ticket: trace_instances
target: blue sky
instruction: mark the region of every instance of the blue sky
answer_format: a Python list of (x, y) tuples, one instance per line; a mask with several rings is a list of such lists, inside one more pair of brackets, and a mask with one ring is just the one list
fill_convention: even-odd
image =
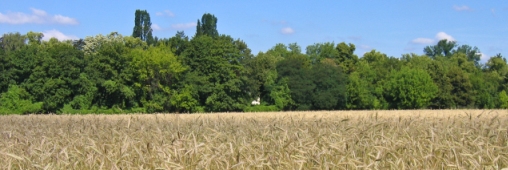
[(508, 56), (508, 1), (498, 0), (486, 1), (420, 0), (398, 1), (351, 0), (331, 1), (279, 1), (267, 0), (249, 1), (201, 0), (174, 1), (168, 0), (151, 0), (147, 1), (113, 0), (108, 1), (94, 0), (45, 1), (41, 0), (0, 0), (0, 33), (16, 32), (25, 33), (29, 31), (43, 32), (46, 38), (73, 39), (113, 32), (118, 32), (123, 35), (131, 35), (134, 23), (134, 13), (136, 9), (145, 9), (151, 14), (155, 37), (168, 38), (174, 35), (178, 30), (182, 30), (191, 37), (194, 35), (196, 22), (205, 13), (214, 14), (218, 19), (218, 30), (220, 34), (226, 34), (244, 40), (255, 54), (269, 49), (278, 43), (286, 44), (296, 42), (302, 47), (303, 53), (308, 45), (324, 42), (344, 42), (356, 44), (356, 54), (360, 55), (373, 49), (383, 52), (390, 56), (399, 57), (403, 54), (410, 53), (422, 54), (425, 46), (434, 44), (440, 39), (446, 38), (457, 41), (459, 45), (466, 44), (479, 47), (483, 55), (483, 61), (498, 53)]

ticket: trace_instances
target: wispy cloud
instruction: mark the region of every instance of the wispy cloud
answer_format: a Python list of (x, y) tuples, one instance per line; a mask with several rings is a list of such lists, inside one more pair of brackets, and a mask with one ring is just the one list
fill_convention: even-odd
[(61, 15), (49, 15), (46, 11), (34, 8), (31, 8), (32, 13), (28, 14), (20, 12), (14, 12), (0, 13), (0, 23), (13, 24), (41, 24), (52, 23), (66, 25), (76, 25), (80, 23), (74, 18), (69, 17)]
[(154, 31), (158, 31), (163, 29), (157, 24), (152, 24), (151, 27)]
[(156, 12), (156, 15), (159, 16), (165, 16), (174, 17), (175, 15), (172, 11), (168, 10), (164, 10), (163, 12)]
[(294, 29), (293, 29), (290, 27), (284, 27), (286, 28), (282, 28), (281, 31), (282, 34), (293, 34), (295, 32)]
[(413, 39), (411, 42), (411, 43), (416, 44), (430, 44), (434, 43), (434, 39), (426, 38), (415, 38), (417, 39)]
[(472, 9), (468, 6), (464, 5), (460, 6), (454, 5), (453, 8), (455, 11), (472, 11)]
[(194, 22), (189, 22), (191, 23), (186, 23), (172, 24), (171, 27), (172, 29), (179, 30), (183, 30), (196, 27), (197, 24)]
[(455, 41), (455, 39), (450, 35), (444, 32), (438, 32), (435, 37), (434, 39), (430, 38), (416, 38), (412, 40), (411, 39), (411, 44), (416, 44), (427, 45), (436, 43), (436, 42), (441, 40), (446, 39), (450, 41)]
[(44, 35), (43, 40), (47, 41), (51, 39), (51, 38), (55, 38), (61, 41), (64, 40), (75, 40), (79, 39), (78, 37), (71, 35), (66, 35), (61, 32), (57, 30), (53, 29), (54, 30), (48, 30), (43, 32)]
[(351, 36), (347, 37), (347, 38), (354, 41), (358, 41), (362, 40), (362, 37), (360, 36)]

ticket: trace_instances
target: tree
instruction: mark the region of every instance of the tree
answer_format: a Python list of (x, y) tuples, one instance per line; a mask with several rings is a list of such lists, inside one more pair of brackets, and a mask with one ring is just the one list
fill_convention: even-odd
[(291, 110), (295, 109), (300, 110), (310, 110), (312, 107), (312, 95), (308, 95), (313, 93), (315, 87), (310, 70), (310, 60), (304, 55), (292, 55), (277, 63), (278, 82), (282, 81), (283, 79), (287, 78), (287, 84), (289, 88), (291, 93), (291, 97), (295, 105), (288, 108)]
[(407, 67), (403, 67), (400, 71), (395, 71), (391, 73), (390, 78), (385, 85), (386, 92), (385, 90), (386, 99), (392, 104), (392, 108), (403, 109), (419, 109), (427, 107), (432, 99), (436, 96), (438, 90), (437, 86), (433, 83), (431, 78), (429, 74), (425, 71), (420, 69), (412, 69)]
[(13, 51), (17, 50), (24, 46), (25, 44), (26, 39), (27, 39), (25, 35), (21, 35), (20, 33), (7, 33), (9, 34), (4, 34), (0, 40), (0, 48), (2, 48), (5, 53), (8, 54)]
[(499, 93), (500, 108), (507, 109), (508, 107), (508, 96), (505, 90), (504, 90)]
[(43, 102), (43, 108), (45, 112), (53, 113), (57, 113), (65, 104), (70, 102), (75, 96), (85, 94), (87, 91), (80, 91), (86, 83), (81, 81), (81, 73), (84, 72), (85, 65), (83, 52), (76, 49), (71, 43), (65, 42), (60, 42), (56, 39), (52, 38), (49, 42), (44, 42), (39, 46), (35, 57), (31, 59), (36, 62), (29, 77), (21, 84), (32, 96), (33, 94), (35, 100)]
[(156, 47), (150, 47), (146, 50), (139, 48), (131, 50), (131, 58), (130, 67), (134, 72), (136, 79), (134, 85), (135, 88), (139, 89), (137, 96), (141, 98), (140, 99), (147, 112), (157, 112), (168, 111), (170, 108), (171, 87), (176, 79), (177, 80), (181, 73), (186, 69), (171, 51), (172, 50), (160, 45)]
[(11, 85), (10, 87), (9, 85), (9, 90), (5, 93), (0, 94), (0, 115), (5, 114), (21, 114), (36, 113), (41, 111), (42, 107), (42, 102), (33, 103), (29, 93), (28, 93), (23, 89), (19, 87), (16, 85)]
[(182, 54), (183, 62), (189, 69), (186, 73), (184, 82), (187, 82), (198, 87), (198, 98), (199, 106), (204, 106), (206, 111), (240, 111), (247, 104), (250, 97), (246, 91), (245, 86), (247, 82), (246, 71), (240, 61), (244, 54), (235, 43), (235, 41), (230, 36), (222, 35), (214, 38), (207, 35), (201, 35), (193, 38), (186, 49)]
[(326, 59), (338, 59), (339, 55), (340, 55), (338, 50), (335, 49), (335, 45), (336, 44), (327, 42), (328, 43), (317, 43), (313, 45), (309, 45), (306, 49), (306, 53), (309, 57), (314, 65), (320, 62), (321, 60)]
[(354, 65), (355, 67), (356, 62), (358, 62), (358, 56), (354, 54), (355, 49), (356, 49), (355, 45), (350, 43), (348, 44), (342, 42), (338, 44), (337, 45), (336, 50), (338, 51), (339, 55), (337, 59), (336, 60), (338, 65), (340, 65), (344, 70), (344, 72), (348, 74), (354, 71), (355, 70)]
[(376, 87), (382, 89), (378, 91), (382, 92), (383, 91), (380, 84), (380, 80), (375, 71), (373, 67), (365, 60), (360, 60), (357, 64), (358, 69), (351, 73), (348, 77), (347, 89), (345, 102), (348, 109), (353, 109), (357, 110), (364, 109), (381, 109), (382, 107), (381, 99), (383, 94), (376, 95)]
[(475, 66), (479, 67), (480, 65), (479, 60), (480, 62), (481, 57), (481, 53), (479, 49), (476, 47), (472, 47), (468, 45), (461, 45), (463, 46), (459, 46), (455, 51), (454, 49), (453, 53), (462, 53), (466, 55), (468, 60), (469, 61), (473, 62)]
[(154, 39), (152, 34), (152, 30), (153, 31), (151, 27), (152, 23), (151, 22), (149, 13), (145, 10), (141, 10), (137, 9), (135, 13), (135, 23), (132, 36), (136, 38), (140, 38), (142, 40), (146, 42), (150, 45), (154, 43)]
[(346, 88), (347, 80), (340, 67), (327, 63), (318, 63), (311, 68), (311, 78), (315, 87), (313, 93), (311, 93), (312, 99), (312, 109), (317, 110), (327, 110), (342, 109), (346, 108), (345, 99)]
[(452, 53), (453, 55), (453, 51), (452, 51), (457, 45), (455, 41), (450, 41), (446, 39), (445, 39), (438, 41), (437, 45), (432, 46), (428, 46), (424, 48), (424, 53), (428, 56), (433, 58), (437, 56), (447, 56), (445, 57), (451, 56)]
[(196, 32), (196, 36), (207, 35), (211, 37), (218, 37), (219, 35), (218, 31), (217, 30), (217, 19), (214, 15), (207, 13), (205, 13), (202, 17), (201, 21), (199, 20), (197, 21)]

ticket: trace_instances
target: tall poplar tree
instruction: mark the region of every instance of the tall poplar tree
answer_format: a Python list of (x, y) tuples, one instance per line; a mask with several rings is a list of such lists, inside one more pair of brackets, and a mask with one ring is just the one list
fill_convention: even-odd
[(144, 41), (148, 44), (153, 44), (154, 40), (152, 33), (153, 29), (152, 31), (151, 25), (152, 25), (149, 13), (145, 10), (141, 10), (137, 9), (135, 13), (135, 25), (133, 29), (133, 33), (132, 36), (136, 38), (140, 37), (139, 38)]

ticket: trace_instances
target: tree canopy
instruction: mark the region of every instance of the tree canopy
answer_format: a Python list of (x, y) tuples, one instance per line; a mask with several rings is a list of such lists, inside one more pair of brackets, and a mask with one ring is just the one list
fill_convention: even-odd
[[(0, 114), (55, 113), (125, 113), (142, 112), (147, 113), (168, 112), (181, 113), (247, 111), (329, 110), (406, 109), (495, 108), (508, 108), (508, 62), (500, 53), (482, 64), (480, 48), (447, 40), (441, 40), (434, 45), (425, 47), (422, 54), (403, 54), (399, 57), (388, 56), (380, 51), (374, 50), (365, 53), (361, 56), (355, 55), (356, 45), (345, 42), (319, 42), (303, 48), (296, 43), (276, 44), (271, 48), (253, 55), (247, 43), (240, 39), (219, 33), (217, 29), (218, 18), (206, 12), (197, 22), (196, 33), (192, 38), (178, 30), (174, 36), (160, 39), (152, 35), (150, 16), (146, 10), (136, 10), (132, 36), (125, 36), (115, 32), (105, 35), (94, 35), (77, 40), (60, 41), (56, 39), (43, 40), (43, 34), (38, 32), (16, 33), (7, 33), (0, 37)], [(253, 106), (252, 101), (258, 99), (260, 103)]]

